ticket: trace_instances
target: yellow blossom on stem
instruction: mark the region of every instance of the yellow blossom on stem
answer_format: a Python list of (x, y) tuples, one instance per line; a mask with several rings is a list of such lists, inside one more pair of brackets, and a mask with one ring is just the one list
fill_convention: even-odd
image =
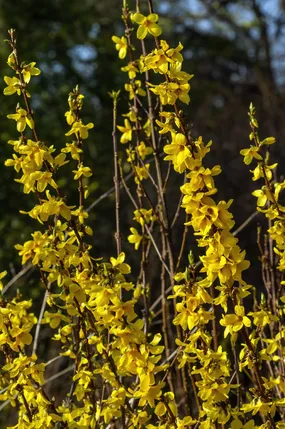
[(65, 113), (66, 120), (68, 124), (68, 125), (72, 125), (76, 120), (76, 116), (74, 112), (75, 111), (70, 110)]
[(70, 153), (72, 158), (76, 160), (80, 160), (80, 154), (83, 152), (82, 149), (79, 148), (77, 144), (73, 142), (74, 143), (66, 143), (66, 147), (61, 150), (61, 152), (66, 153)]
[(136, 154), (135, 150), (126, 148), (127, 160), (128, 163), (132, 163), (134, 160), (135, 162)]
[(143, 59), (144, 63), (144, 68), (148, 69), (152, 69), (156, 72), (158, 72), (161, 74), (165, 74), (168, 72), (170, 65), (176, 62), (181, 64), (183, 61), (183, 57), (179, 51), (183, 50), (183, 46), (180, 42), (176, 48), (169, 49), (169, 46), (166, 41), (162, 40), (160, 42), (161, 49), (154, 49), (154, 51), (149, 54)]
[(160, 97), (160, 102), (164, 105), (168, 104), (173, 105), (176, 103), (177, 99), (179, 99), (186, 104), (189, 104), (190, 100), (189, 92), (190, 90), (190, 84), (187, 82), (172, 82), (167, 81), (156, 86), (155, 84), (148, 83), (152, 92)]
[(235, 308), (235, 314), (231, 314), (223, 315), (223, 319), (219, 323), (226, 328), (224, 332), (224, 337), (226, 337), (229, 333), (233, 334), (237, 332), (243, 328), (243, 325), (247, 327), (251, 326), (251, 322), (249, 318), (245, 315), (245, 311), (244, 307), (240, 305), (236, 305)]
[(52, 176), (53, 176), (52, 173), (46, 172), (36, 171), (34, 172), (28, 172), (22, 175), (21, 179), (15, 179), (15, 181), (24, 184), (24, 193), (36, 192), (35, 191), (35, 184), (37, 185), (36, 188), (39, 192), (43, 192), (49, 184), (52, 188), (57, 189), (57, 185), (54, 180)]
[(253, 317), (253, 323), (257, 326), (264, 328), (267, 324), (269, 324), (274, 321), (278, 321), (279, 320), (278, 316), (271, 314), (272, 313), (270, 311), (262, 310), (259, 311), (249, 312), (248, 315)]
[(143, 167), (135, 166), (135, 182), (138, 184), (143, 180), (147, 179), (149, 176), (149, 172), (148, 172), (150, 165), (151, 164), (145, 164), (145, 166)]
[(271, 145), (275, 143), (276, 141), (275, 137), (268, 137), (266, 138), (260, 142), (260, 146), (267, 145)]
[(138, 73), (138, 69), (135, 64), (134, 62), (130, 62), (127, 66), (121, 68), (122, 71), (124, 72), (128, 72), (128, 75), (129, 79), (134, 79), (136, 77), (136, 73)]
[(134, 13), (131, 17), (133, 21), (139, 25), (137, 32), (137, 38), (140, 39), (144, 39), (147, 35), (149, 32), (152, 36), (157, 37), (161, 35), (162, 31), (157, 22), (159, 18), (157, 14), (152, 13), (147, 16), (145, 16), (139, 13)]
[(32, 62), (28, 64), (23, 66), (23, 68), (21, 72), (23, 76), (25, 83), (29, 83), (31, 78), (31, 76), (36, 76), (40, 74), (41, 73), (40, 69), (36, 68), (35, 66), (36, 62)]
[(141, 119), (141, 118), (137, 116), (137, 115), (132, 108), (131, 108), (129, 112), (130, 113), (124, 114), (121, 115), (124, 117), (125, 117), (129, 118), (131, 122), (136, 122), (137, 119)]
[(14, 350), (18, 351), (18, 346), (30, 345), (32, 343), (33, 339), (32, 335), (28, 332), (32, 327), (34, 325), (30, 324), (32, 325), (25, 324), (22, 328), (19, 327), (15, 328), (17, 327), (11, 329), (10, 332), (11, 337), (15, 339), (14, 345), (13, 346)]
[(175, 171), (181, 173), (187, 168), (187, 164), (188, 160), (192, 157), (190, 149), (187, 145), (187, 141), (185, 136), (181, 133), (172, 132), (171, 135), (172, 139), (172, 143), (164, 146), (164, 152), (168, 155), (163, 159), (168, 160), (172, 160)]
[(73, 170), (73, 173), (75, 173), (74, 180), (78, 180), (81, 176), (90, 177), (92, 175), (92, 171), (91, 171), (90, 167), (84, 167), (82, 163), (78, 168), (78, 170)]
[(85, 221), (89, 216), (87, 212), (85, 211), (84, 210), (82, 206), (81, 206), (75, 210), (74, 209), (71, 213), (72, 215), (77, 217), (79, 222), (79, 224), (83, 225)]
[(140, 245), (141, 239), (142, 241), (143, 236), (139, 234), (136, 228), (132, 227), (131, 226), (130, 230), (132, 234), (131, 233), (128, 237), (128, 241), (133, 244), (135, 244), (135, 248), (137, 251)]
[(15, 56), (13, 51), (8, 57), (7, 63), (9, 66), (10, 67), (13, 69), (14, 69), (16, 64), (16, 61)]
[(73, 123), (72, 126), (71, 130), (67, 133), (64, 135), (69, 136), (75, 134), (81, 138), (84, 139), (88, 138), (89, 135), (88, 130), (93, 128), (94, 126), (93, 122), (92, 124), (91, 122), (86, 125), (83, 124), (81, 120)]
[(60, 324), (62, 320), (63, 321), (68, 322), (68, 318), (65, 316), (59, 311), (55, 312), (51, 312), (45, 311), (43, 319), (42, 318), (42, 323), (45, 324), (45, 323), (49, 324), (52, 329), (56, 329)]
[(15, 93), (17, 93), (17, 95), (20, 95), (21, 93), (21, 83), (19, 79), (15, 77), (9, 78), (11, 77), (5, 76), (4, 79), (5, 82), (8, 86), (3, 90), (4, 95), (11, 95)]
[(131, 270), (129, 265), (125, 263), (124, 264), (125, 257), (125, 253), (123, 252), (121, 252), (117, 258), (112, 257), (111, 256), (110, 261), (113, 267), (118, 269), (122, 274), (129, 274)]
[(132, 140), (132, 127), (128, 119), (125, 119), (124, 122), (124, 126), (119, 126), (118, 124), (117, 128), (123, 133), (121, 137), (120, 142), (124, 144)]
[(152, 153), (153, 151), (154, 150), (150, 147), (147, 147), (143, 141), (141, 141), (137, 148), (139, 156), (140, 156), (142, 160), (144, 160), (146, 156)]
[(57, 215), (58, 216), (62, 216), (64, 219), (69, 220), (71, 219), (71, 213), (70, 209), (75, 206), (67, 206), (62, 199), (57, 200), (56, 198), (51, 196), (49, 191), (46, 191), (47, 200), (42, 199), (40, 204), (35, 206), (31, 211), (27, 212), (21, 210), (20, 212), (24, 214), (29, 214), (30, 217), (37, 219), (40, 223), (48, 221), (49, 216)]
[(153, 214), (153, 210), (151, 209), (147, 210), (142, 208), (134, 211), (134, 215), (135, 215), (133, 219), (135, 220), (143, 226), (146, 224), (144, 223), (148, 223), (153, 220), (156, 220), (156, 216)]
[(263, 166), (260, 162), (255, 168), (254, 170), (250, 170), (251, 173), (253, 173), (253, 179), (251, 180), (255, 181), (266, 176), (267, 180), (269, 180), (269, 182), (272, 178), (272, 170), (276, 168), (277, 167), (277, 163), (275, 163), (271, 165), (265, 165)]
[(253, 196), (257, 197), (257, 205), (258, 207), (262, 207), (266, 204), (268, 200), (272, 202), (272, 197), (270, 193), (267, 189), (266, 186), (263, 186), (262, 189), (255, 190), (252, 194)]
[(139, 406), (143, 406), (148, 403), (153, 409), (155, 406), (155, 400), (159, 400), (160, 397), (162, 393), (161, 389), (164, 387), (165, 383), (163, 382), (159, 383), (155, 385), (151, 386), (147, 382), (141, 383), (141, 389), (133, 394), (135, 398), (140, 398), (139, 402)]
[(46, 246), (48, 241), (47, 234), (42, 234), (41, 232), (37, 231), (36, 232), (32, 234), (33, 240), (26, 241), (23, 246), (19, 244), (15, 245), (15, 248), (20, 251), (18, 252), (21, 257), (22, 255), (22, 262), (23, 266), (30, 258), (34, 258), (32, 260), (33, 265), (37, 265), (38, 264), (42, 254), (44, 246)]
[(117, 51), (119, 51), (118, 55), (120, 59), (124, 59), (127, 53), (128, 45), (126, 37), (123, 36), (120, 38), (114, 35), (113, 37), (112, 35), (112, 41), (116, 44), (115, 46)]
[(165, 122), (162, 122), (158, 120), (156, 120), (156, 123), (162, 128), (159, 132), (159, 134), (165, 134), (169, 132), (174, 132), (173, 126), (176, 125), (179, 129), (180, 127), (180, 121), (174, 113), (170, 112), (162, 111), (164, 112), (160, 112), (160, 117), (164, 117), (165, 118)]
[(32, 130), (34, 127), (34, 123), (33, 119), (29, 113), (24, 109), (22, 108), (18, 108), (17, 111), (17, 113), (7, 115), (7, 118), (15, 120), (17, 123), (17, 128), (18, 132), (23, 132), (25, 129), (27, 124)]
[[(205, 187), (209, 190), (211, 195), (214, 193), (215, 188), (214, 181), (213, 177), (220, 174), (221, 170), (220, 166), (217, 165), (211, 169), (207, 168), (201, 167), (198, 169), (193, 170), (189, 173), (187, 175), (187, 179), (188, 177), (191, 181), (185, 185), (188, 185), (191, 190), (191, 192), (198, 192), (196, 191), (201, 190)], [(209, 194), (208, 191), (207, 194)]]
[(140, 80), (136, 80), (129, 84), (127, 82), (125, 85), (125, 89), (128, 93), (129, 91), (129, 98), (130, 100), (134, 99), (135, 95), (145, 96), (146, 94), (145, 90), (142, 88), (141, 87), (142, 83)]
[(167, 73), (168, 76), (171, 81), (179, 82), (179, 83), (183, 84), (187, 83), (190, 79), (192, 79), (194, 75), (191, 75), (181, 70), (182, 64), (178, 62), (173, 62), (175, 63), (170, 64), (170, 68)]
[(262, 161), (262, 157), (259, 153), (259, 147), (251, 146), (250, 148), (241, 150), (240, 152), (244, 157), (244, 162), (247, 166), (248, 165), (252, 162), (253, 158), (254, 158), (260, 161), (261, 159)]

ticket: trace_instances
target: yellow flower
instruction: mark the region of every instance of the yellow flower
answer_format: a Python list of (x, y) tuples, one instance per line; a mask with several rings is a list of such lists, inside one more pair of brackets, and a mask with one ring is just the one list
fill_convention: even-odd
[(180, 121), (174, 113), (168, 112), (160, 112), (160, 116), (163, 117), (165, 117), (165, 122), (162, 122), (158, 120), (156, 120), (156, 123), (162, 128), (159, 132), (159, 134), (165, 134), (169, 132), (174, 132), (173, 127), (174, 123), (179, 129), (180, 127)]
[(46, 189), (47, 185), (48, 185), (52, 186), (55, 190), (57, 188), (57, 184), (55, 182), (52, 177), (52, 173), (48, 172), (34, 171), (36, 172), (28, 172), (22, 175), (21, 179), (15, 179), (15, 181), (24, 184), (24, 193), (36, 192), (35, 191), (35, 184), (37, 181), (37, 188), (38, 192), (42, 192)]
[(71, 126), (75, 121), (76, 120), (76, 116), (74, 112), (75, 111), (70, 110), (65, 113), (66, 120), (68, 124), (69, 125)]
[(122, 274), (129, 274), (131, 270), (130, 266), (128, 264), (124, 263), (125, 257), (125, 253), (123, 252), (122, 251), (116, 259), (113, 257), (110, 258), (110, 261), (113, 267), (118, 269)]
[(137, 148), (139, 155), (143, 161), (145, 158), (145, 157), (153, 152), (153, 149), (151, 147), (147, 147), (143, 141), (142, 140)]
[(139, 24), (139, 26), (137, 32), (137, 38), (140, 39), (144, 39), (146, 36), (148, 32), (155, 37), (157, 37), (161, 35), (162, 31), (158, 24), (156, 24), (159, 18), (157, 14), (149, 14), (147, 17), (139, 13), (134, 13), (136, 14), (132, 15), (132, 20), (138, 24)]
[(190, 186), (192, 192), (196, 192), (203, 189), (205, 186), (208, 190), (212, 191), (216, 188), (215, 187), (213, 176), (219, 175), (221, 173), (221, 169), (219, 165), (215, 165), (212, 169), (202, 167), (202, 165), (199, 169), (195, 170), (192, 170), (189, 174), (188, 172), (187, 177), (191, 179), (189, 185), (188, 183), (186, 184)]
[(126, 83), (125, 85), (125, 89), (128, 93), (129, 91), (129, 99), (132, 100), (135, 96), (135, 94), (142, 96), (145, 96), (146, 94), (145, 90), (142, 88), (141, 87), (142, 83), (140, 80), (136, 80), (130, 84)]
[(156, 407), (154, 411), (154, 412), (157, 416), (161, 417), (166, 414), (167, 410), (166, 406), (163, 402), (159, 402), (156, 406)]
[(136, 228), (131, 227), (130, 230), (132, 234), (128, 236), (128, 241), (133, 244), (135, 244), (135, 248), (137, 251), (140, 245), (141, 239), (142, 241), (143, 236), (141, 236), (138, 232)]
[(186, 82), (185, 83), (179, 82), (168, 82), (168, 81), (158, 85), (156, 85), (149, 83), (147, 84), (153, 87), (149, 89), (160, 97), (161, 102), (163, 105), (168, 104), (174, 105), (178, 97), (184, 104), (189, 104), (190, 98), (188, 93), (190, 89), (190, 84)]
[(136, 67), (134, 62), (130, 62), (127, 66), (121, 68), (122, 71), (124, 72), (128, 72), (129, 79), (134, 79), (136, 77), (136, 73), (138, 73), (138, 71), (137, 67)]
[(67, 143), (65, 148), (64, 148), (60, 151), (64, 153), (68, 153), (70, 152), (72, 158), (76, 160), (80, 160), (80, 153), (84, 152), (80, 149), (76, 143)]
[(128, 149), (127, 147), (126, 151), (127, 157), (127, 161), (128, 163), (132, 163), (135, 160), (136, 154), (135, 150), (131, 149)]
[(236, 305), (235, 308), (235, 314), (231, 314), (223, 315), (223, 319), (219, 323), (226, 328), (224, 332), (224, 337), (226, 337), (229, 333), (233, 334), (237, 332), (242, 329), (244, 325), (248, 327), (252, 324), (251, 323), (250, 319), (246, 316), (245, 315), (245, 311), (244, 307), (240, 305)]
[(16, 61), (15, 56), (13, 51), (8, 57), (7, 63), (9, 66), (10, 67), (14, 69), (15, 69), (16, 63)]
[(244, 156), (244, 162), (247, 166), (248, 165), (252, 162), (253, 158), (257, 159), (258, 160), (262, 160), (262, 156), (258, 153), (260, 149), (257, 147), (251, 146), (250, 148), (241, 150), (240, 153), (240, 154)]
[(272, 200), (272, 198), (270, 194), (267, 190), (265, 186), (261, 189), (256, 190), (251, 194), (256, 197), (257, 197), (257, 205), (258, 207), (262, 207), (266, 204), (267, 200)]
[(151, 124), (149, 119), (147, 119), (147, 120), (143, 126), (144, 133), (145, 133), (147, 137), (150, 137), (151, 135)]
[(11, 77), (5, 76), (4, 79), (5, 82), (8, 86), (3, 90), (4, 95), (11, 95), (15, 93), (16, 92), (18, 96), (19, 95), (21, 94), (21, 83), (19, 79), (15, 77), (9, 78)]
[(146, 67), (146, 69), (152, 69), (156, 72), (163, 74), (167, 73), (168, 69), (169, 63), (175, 61), (170, 57), (168, 55), (169, 45), (163, 40), (160, 41), (161, 49), (156, 49), (151, 53), (144, 58), (144, 62)]
[(204, 401), (211, 399), (212, 402), (217, 402), (226, 401), (228, 398), (229, 393), (230, 389), (231, 386), (227, 383), (220, 383), (216, 381), (210, 379), (208, 380), (203, 380), (196, 382), (196, 384), (199, 389), (199, 391), (198, 396)]
[(7, 118), (10, 119), (14, 119), (17, 123), (17, 128), (18, 132), (23, 132), (25, 129), (27, 124), (32, 130), (34, 127), (34, 122), (31, 116), (25, 109), (19, 108), (18, 110), (17, 108), (17, 113), (7, 115)]
[(260, 146), (266, 145), (270, 145), (274, 144), (276, 140), (275, 137), (268, 137), (266, 138), (260, 142)]
[(187, 141), (185, 136), (181, 133), (172, 132), (171, 134), (172, 140), (170, 144), (164, 146), (164, 151), (167, 155), (163, 160), (170, 160), (173, 162), (174, 170), (181, 173), (188, 167), (189, 169), (189, 164), (188, 162), (190, 158), (192, 158), (191, 152), (187, 146)]
[(251, 173), (253, 173), (253, 179), (251, 180), (255, 181), (259, 179), (264, 177), (264, 174), (269, 181), (272, 179), (272, 172), (271, 170), (275, 169), (277, 167), (277, 163), (274, 164), (270, 165), (266, 165), (262, 166), (261, 164), (258, 164), (254, 170), (250, 170)]
[(46, 191), (47, 200), (41, 198), (41, 204), (35, 206), (31, 211), (27, 212), (20, 210), (20, 213), (27, 214), (31, 217), (38, 220), (41, 223), (47, 221), (49, 217), (54, 215), (61, 216), (65, 219), (69, 221), (71, 218), (71, 214), (70, 209), (75, 207), (73, 206), (67, 206), (62, 199), (57, 200), (56, 198), (51, 196), (49, 191)]
[(253, 317), (254, 318), (253, 322), (255, 325), (263, 328), (264, 327), (268, 324), (269, 324), (273, 321), (277, 321), (279, 320), (278, 316), (273, 315), (270, 311), (262, 310), (259, 311), (249, 312), (248, 315)]
[(80, 178), (81, 176), (90, 177), (92, 174), (92, 172), (90, 168), (89, 167), (85, 167), (81, 164), (78, 169), (79, 170), (73, 170), (73, 173), (75, 173), (74, 180), (76, 180)]
[[(71, 213), (72, 215), (77, 217), (79, 222), (79, 224), (83, 225), (85, 221), (89, 216), (87, 212), (85, 211), (84, 210), (82, 206), (81, 206), (77, 209), (72, 211)], [(87, 168), (89, 167), (84, 167)]]
[(123, 36), (120, 38), (116, 36), (112, 36), (112, 40), (116, 45), (116, 50), (120, 51), (119, 52), (119, 55), (118, 53), (120, 59), (124, 59), (127, 53), (127, 47), (128, 49), (127, 41), (126, 37)]
[(68, 322), (68, 318), (62, 314), (61, 313), (60, 311), (54, 312), (53, 313), (51, 312), (45, 311), (42, 321), (43, 324), (48, 323), (52, 329), (56, 329), (60, 324), (62, 320), (63, 321)]
[(139, 391), (135, 392), (134, 397), (136, 398), (140, 398), (139, 403), (139, 407), (143, 407), (147, 402), (153, 409), (155, 406), (155, 400), (159, 400), (160, 397), (162, 393), (161, 389), (165, 386), (165, 382), (161, 382), (156, 385), (151, 386), (148, 382), (149, 377), (146, 375), (141, 383), (141, 386)]
[(148, 169), (149, 171), (150, 164), (146, 164), (144, 165), (146, 166), (142, 167), (135, 166), (135, 182), (138, 184), (143, 180), (148, 178), (149, 176)]
[(32, 62), (27, 65), (24, 66), (21, 72), (23, 75), (23, 76), (25, 83), (29, 83), (31, 76), (36, 76), (40, 74), (41, 72), (39, 68), (34, 67), (36, 63), (37, 62)]
[(151, 221), (156, 220), (156, 216), (154, 215), (153, 214), (153, 210), (151, 209), (147, 210), (142, 208), (134, 211), (134, 215), (135, 215), (133, 219), (135, 220), (143, 226), (146, 224), (144, 223), (148, 223)]
[(64, 135), (69, 136), (73, 134), (73, 133), (80, 137), (80, 138), (84, 139), (88, 138), (89, 135), (88, 130), (93, 128), (94, 126), (93, 122), (92, 124), (91, 122), (86, 125), (82, 124), (82, 123), (81, 119), (80, 121), (73, 122), (71, 130), (67, 133)]
[(31, 323), (27, 323), (21, 327), (15, 327), (10, 330), (10, 333), (11, 337), (15, 338), (14, 349), (16, 351), (18, 350), (18, 346), (21, 345), (21, 346), (26, 345), (30, 345), (33, 339), (32, 335), (28, 332), (32, 327), (34, 325)]
[(170, 79), (171, 80), (179, 82), (180, 84), (184, 84), (194, 77), (193, 73), (192, 75), (191, 75), (181, 70), (182, 64), (183, 63), (177, 62), (170, 64), (170, 68), (167, 74)]
[(121, 137), (120, 142), (124, 144), (132, 140), (132, 127), (128, 119), (125, 119), (124, 122), (124, 126), (117, 126), (118, 129), (123, 133)]
[(14, 166), (14, 168), (18, 173), (21, 170), (22, 166), (22, 157), (20, 158), (17, 157), (17, 155), (13, 154), (12, 153), (13, 159), (7, 159), (4, 164), (4, 165), (8, 167), (13, 166)]

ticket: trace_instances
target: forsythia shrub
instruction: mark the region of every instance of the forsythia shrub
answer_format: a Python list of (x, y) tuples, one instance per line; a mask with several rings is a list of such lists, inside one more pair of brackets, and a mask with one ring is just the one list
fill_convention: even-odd
[[(204, 160), (212, 145), (190, 135), (180, 104), (189, 103), (190, 81), (192, 75), (183, 70), (183, 45), (170, 47), (163, 38), (158, 16), (148, 0), (149, 12), (145, 15), (138, 9), (131, 13), (124, 0), (122, 14), (126, 34), (112, 36), (119, 58), (126, 61), (122, 69), (128, 78), (125, 89), (129, 102), (129, 111), (117, 119), (117, 107), (120, 91), (110, 93), (113, 103), (113, 130), (116, 233), (117, 255), (106, 262), (96, 258), (89, 243), (93, 233), (88, 223), (88, 179), (93, 173), (84, 160), (84, 144), (94, 123), (84, 123), (82, 111), (84, 97), (76, 87), (69, 95), (66, 115), (68, 144), (60, 151), (41, 141), (40, 128), (30, 104), (29, 81), (40, 73), (34, 62), (26, 64), (19, 60), (14, 30), (9, 30), (11, 53), (7, 59), (13, 73), (5, 78), (4, 94), (21, 96), (15, 111), (7, 116), (16, 122), (18, 136), (8, 142), (14, 152), (4, 165), (15, 168), (25, 194), (34, 193), (38, 203), (28, 212), (20, 212), (40, 222), (40, 227), (26, 243), (15, 245), (24, 264), (37, 266), (45, 292), (42, 308), (38, 319), (31, 311), (32, 302), (18, 293), (10, 300), (5, 297), (6, 288), (2, 285), (0, 312), (1, 381), (0, 388), (1, 410), (6, 406), (14, 407), (17, 420), (14, 429), (53, 428), (148, 428), (180, 429), (241, 428), (285, 428), (284, 313), (285, 296), (283, 292), (285, 263), (285, 207), (280, 204), (279, 196), (285, 187), (285, 182), (276, 181), (276, 163), (271, 164), (268, 147), (275, 142), (273, 136), (260, 140), (254, 106), (250, 106), (250, 147), (241, 151), (246, 165), (253, 164), (253, 181), (259, 180), (260, 187), (252, 193), (257, 199), (257, 210), (264, 213), (269, 223), (266, 241), (266, 253), (260, 243), (265, 291), (259, 299), (251, 298), (253, 286), (246, 283), (242, 273), (251, 266), (233, 231), (234, 221), (229, 209), (232, 201), (218, 201), (214, 177), (221, 173), (221, 166), (205, 167)], [(45, 369), (54, 363), (37, 354), (39, 333), (42, 324), (48, 324), (54, 332), (52, 340), (61, 345), (58, 360), (64, 355), (71, 363), (69, 393), (63, 398), (48, 396), (46, 389)], [(140, 270), (134, 282), (130, 281), (131, 268), (123, 251), (120, 215), (120, 187), (125, 189), (135, 211), (128, 241), (134, 246), (140, 261)], [(78, 187), (78, 206), (70, 205), (58, 181), (61, 167), (70, 162)], [(176, 213), (170, 218), (166, 190), (172, 168), (185, 179)], [(148, 266), (156, 258), (161, 269), (160, 278), (161, 294), (153, 295)], [(185, 226), (179, 251), (174, 253), (174, 230), (181, 208), (185, 211)], [(197, 263), (184, 245), (190, 225), (202, 252)], [(134, 183), (130, 187), (124, 177), (128, 165)], [(180, 267), (186, 251), (188, 255), (189, 265)], [(147, 37), (154, 48), (148, 53), (145, 42)], [(0, 274), (1, 282), (7, 272)]]

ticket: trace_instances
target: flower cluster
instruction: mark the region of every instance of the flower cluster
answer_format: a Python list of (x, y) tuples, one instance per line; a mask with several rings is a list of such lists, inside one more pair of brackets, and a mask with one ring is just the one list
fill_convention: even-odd
[[(39, 268), (43, 284), (46, 289), (48, 309), (39, 320), (29, 310), (32, 301), (21, 301), (19, 296), (8, 302), (2, 298), (0, 305), (1, 350), (4, 354), (6, 362), (2, 369), (1, 400), (18, 407), (18, 421), (14, 428), (27, 429), (38, 427), (52, 428), (58, 425), (65, 428), (86, 427), (101, 427), (126, 417), (133, 429), (139, 427), (151, 419), (151, 407), (158, 414), (172, 416), (176, 409), (171, 393), (165, 392), (161, 400), (164, 381), (157, 381), (157, 374), (165, 370), (167, 365), (159, 363), (165, 346), (159, 345), (162, 336), (158, 333), (149, 338), (144, 331), (144, 322), (139, 318), (134, 309), (136, 301), (135, 295), (128, 300), (122, 300), (123, 291), (132, 291), (134, 285), (124, 277), (130, 273), (130, 267), (125, 261), (125, 255), (122, 251), (116, 258), (111, 257), (109, 263), (99, 262), (91, 256), (91, 246), (85, 243), (85, 234), (93, 234), (86, 222), (88, 215), (84, 208), (84, 202), (88, 194), (88, 186), (82, 180), (91, 176), (91, 169), (83, 164), (83, 142), (88, 136), (88, 130), (94, 128), (92, 123), (84, 125), (80, 117), (83, 101), (83, 96), (76, 87), (68, 98), (69, 108), (65, 115), (71, 129), (65, 134), (75, 138), (56, 156), (54, 146), (47, 146), (39, 140), (32, 111), (28, 103), (27, 110), (18, 112), (22, 119), (14, 117), (17, 121), (17, 129), (20, 133), (18, 140), (9, 141), (16, 153), (5, 163), (23, 175), (17, 181), (23, 184), (25, 193), (34, 192), (39, 202), (28, 212), (22, 212), (39, 221), (46, 231), (35, 231), (28, 242), (15, 245), (24, 264), (28, 262)], [(73, 362), (76, 370), (71, 380), (71, 393), (67, 401), (56, 404), (54, 398), (49, 398), (44, 390), (46, 364), (34, 353), (30, 357), (27, 348), (34, 341), (33, 350), (37, 350), (37, 339), (32, 336), (31, 331), (36, 324), (38, 330), (42, 324), (48, 324), (54, 330), (53, 341), (60, 343), (60, 355), (67, 357)], [(78, 163), (74, 179), (79, 181), (79, 206), (69, 206), (58, 185), (55, 174), (60, 167), (67, 163), (66, 154)], [(156, 219), (151, 211), (136, 212), (137, 221), (142, 225)], [(34, 141), (24, 135), (23, 121), (27, 119), (28, 114), (34, 131)], [(25, 68), (25, 78), (21, 77), (20, 89), (27, 103), (26, 88), (28, 68)], [(14, 55), (13, 68), (22, 77), (23, 69)], [(146, 156), (149, 151), (141, 141), (140, 152)], [(15, 53), (16, 43), (11, 32), (11, 44)], [(102, 392), (96, 389), (100, 384), (105, 386)], [(135, 410), (132, 406), (132, 400), (138, 402)], [(39, 74), (31, 69), (30, 75)], [(167, 410), (161, 409), (167, 403)]]
[[(185, 174), (187, 180), (181, 188), (183, 197), (181, 206), (186, 213), (185, 227), (192, 226), (198, 245), (204, 252), (198, 264), (191, 263), (185, 271), (177, 273), (173, 278), (180, 284), (174, 285), (174, 294), (168, 297), (175, 300), (175, 315), (173, 323), (184, 331), (185, 339), (175, 339), (181, 351), (178, 358), (180, 368), (188, 372), (197, 400), (197, 406), (199, 410), (199, 428), (209, 428), (230, 423), (233, 427), (242, 424), (238, 417), (253, 410), (268, 418), (268, 427), (275, 427), (273, 420), (277, 407), (282, 415), (283, 401), (279, 399), (281, 392), (278, 382), (278, 376), (274, 379), (261, 376), (262, 361), (279, 361), (278, 355), (283, 355), (279, 344), (283, 334), (275, 334), (275, 347), (265, 352), (261, 348), (260, 333), (269, 325), (272, 330), (275, 323), (279, 323), (281, 314), (273, 313), (264, 305), (247, 314), (242, 301), (250, 294), (252, 286), (247, 284), (243, 278), (243, 272), (251, 266), (232, 231), (234, 224), (233, 217), (229, 209), (233, 200), (216, 202), (213, 197), (217, 192), (214, 177), (222, 173), (219, 165), (207, 169), (204, 165), (204, 158), (210, 150), (212, 142), (205, 144), (202, 137), (194, 139), (188, 133), (176, 103), (180, 100), (188, 105), (190, 100), (189, 93), (191, 75), (182, 70), (183, 56), (181, 43), (175, 48), (171, 48), (165, 40), (159, 40), (158, 35), (150, 32), (155, 38), (156, 47), (148, 54), (143, 55), (135, 62), (132, 57), (132, 63), (137, 65), (137, 72), (146, 74), (146, 89), (159, 97), (161, 107), (167, 105), (174, 106), (174, 111), (160, 110), (156, 125), (152, 121), (152, 132), (157, 131), (164, 143), (165, 160), (171, 162), (176, 172)], [(237, 355), (236, 344), (238, 337), (244, 342), (244, 347), (239, 355), (241, 371), (251, 370), (255, 373), (256, 386), (247, 397), (243, 399), (243, 405), (234, 406), (233, 395), (240, 395), (240, 387), (238, 375), (232, 376), (233, 369), (229, 363), (228, 350), (218, 345), (218, 340), (221, 336), (222, 328), (225, 342), (229, 334), (231, 344)], [(258, 197), (258, 205), (262, 207), (270, 201), (267, 217), (271, 219), (278, 218), (279, 222), (270, 228), (269, 233), (278, 234), (278, 243), (274, 252), (281, 256), (279, 267), (282, 271), (282, 257), (281, 250), (284, 235), (281, 216), (283, 209), (282, 205), (277, 206), (278, 196), (283, 187), (284, 183), (277, 183), (272, 186), (264, 186), (262, 190), (255, 191), (254, 195)], [(270, 182), (276, 164), (271, 165), (263, 159), (257, 146), (242, 152), (248, 165), (254, 157), (259, 163), (253, 172), (255, 180), (264, 177), (266, 182)], [(141, 102), (139, 98), (132, 108), (134, 126), (128, 121), (125, 129), (119, 128), (123, 132), (122, 143), (132, 142), (134, 130), (139, 136), (142, 129), (139, 113)], [(133, 15), (131, 20), (139, 25), (137, 37), (142, 39), (146, 36), (150, 20), (146, 17)], [(140, 235), (136, 228), (131, 228), (132, 234), (128, 238), (138, 249), (145, 236), (145, 231)], [(150, 72), (163, 76), (164, 82), (158, 84), (151, 84)], [(271, 137), (264, 140), (259, 146), (266, 146), (275, 142)], [(230, 382), (235, 376), (237, 380), (237, 385)], [(253, 126), (257, 126), (256, 119), (251, 119)], [(249, 420), (250, 426), (254, 427), (254, 420)], [(133, 162), (135, 158), (128, 157), (128, 161)], [(157, 149), (152, 138), (153, 149)], [(208, 332), (212, 326), (212, 337)], [(252, 328), (250, 335), (247, 328)], [(201, 262), (202, 268), (197, 270)]]

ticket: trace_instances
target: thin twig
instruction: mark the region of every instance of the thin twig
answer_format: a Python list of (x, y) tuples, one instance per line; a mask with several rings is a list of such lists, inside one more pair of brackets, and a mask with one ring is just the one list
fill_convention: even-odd
[(39, 335), (41, 326), (41, 322), (43, 317), (46, 305), (47, 300), (49, 293), (49, 291), (50, 283), (48, 289), (45, 290), (45, 293), (42, 304), (38, 320), (36, 327), (33, 345), (33, 354), (36, 354), (36, 352), (38, 344)]
[(245, 228), (256, 216), (260, 214), (258, 211), (256, 211), (250, 215), (237, 229), (233, 232), (233, 236), (235, 236)]
[(73, 370), (75, 365), (73, 364), (63, 370), (57, 373), (50, 377), (46, 380), (44, 382), (42, 386), (43, 386), (51, 382), (60, 377), (68, 372), (72, 371)]
[[(95, 207), (102, 201), (108, 197), (115, 192), (115, 186), (111, 187), (111, 188), (101, 195), (92, 203), (90, 205), (86, 210), (86, 212), (89, 212)], [(126, 183), (135, 175), (134, 171), (131, 171), (129, 174), (124, 177), (124, 180)], [(121, 179), (119, 182), (120, 189), (121, 188), (123, 188), (123, 183)], [(147, 162), (152, 163), (153, 163), (155, 159), (151, 159)], [(160, 158), (161, 157), (165, 155), (162, 153), (159, 154)]]
[(2, 291), (2, 295), (4, 295), (10, 287), (14, 284), (29, 271), (34, 271), (36, 268), (36, 266), (33, 266), (32, 263), (28, 263), (6, 284)]
[[(161, 253), (158, 248), (150, 230), (146, 223), (145, 226), (145, 228), (149, 237), (160, 260), (163, 264), (165, 268), (169, 275), (171, 275), (170, 271), (168, 267), (162, 257)], [(121, 179), (126, 192), (133, 204), (137, 211), (139, 208), (137, 204), (125, 182), (123, 177), (122, 176), (122, 171), (121, 174)]]
[(112, 137), (113, 141), (114, 163), (114, 175), (115, 199), (115, 207), (116, 227), (116, 231), (115, 235), (117, 250), (117, 257), (121, 252), (121, 244), (120, 221), (120, 196), (119, 177), (118, 156), (117, 131), (117, 105), (118, 97), (119, 93), (113, 93), (113, 128)]

